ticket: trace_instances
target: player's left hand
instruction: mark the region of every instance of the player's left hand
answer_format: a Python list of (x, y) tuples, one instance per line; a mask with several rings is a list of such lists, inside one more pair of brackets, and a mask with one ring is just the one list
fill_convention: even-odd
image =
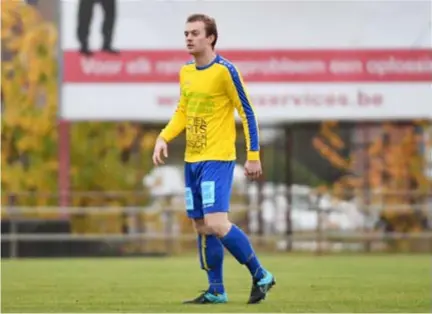
[(258, 179), (262, 174), (262, 170), (261, 163), (259, 160), (255, 161), (248, 160), (245, 164), (245, 177), (246, 175), (249, 179), (254, 180)]

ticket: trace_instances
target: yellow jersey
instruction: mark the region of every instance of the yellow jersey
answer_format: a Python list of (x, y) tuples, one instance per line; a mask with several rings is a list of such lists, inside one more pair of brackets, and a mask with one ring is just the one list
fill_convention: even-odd
[(235, 142), (236, 138), (235, 111), (236, 109), (242, 121), (246, 142), (247, 160), (259, 160), (259, 132), (257, 120), (254, 109), (244, 85), (243, 79), (237, 68), (230, 62), (218, 55), (210, 64), (201, 67), (192, 62), (184, 65), (179, 72), (180, 88), (180, 100), (173, 116), (160, 135), (165, 141), (169, 142), (186, 129), (186, 141), (185, 162), (196, 162), (213, 160), (220, 161), (231, 161), (236, 159), (236, 153)]

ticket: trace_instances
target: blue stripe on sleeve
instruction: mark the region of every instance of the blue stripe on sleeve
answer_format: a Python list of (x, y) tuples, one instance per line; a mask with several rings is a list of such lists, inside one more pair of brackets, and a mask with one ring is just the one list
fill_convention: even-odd
[(240, 79), (240, 76), (234, 65), (226, 60), (221, 58), (220, 63), (228, 69), (234, 84), (241, 103), (246, 116), (248, 126), (250, 141), (250, 151), (259, 151), (259, 146), (258, 127), (256, 121), (254, 112), (251, 106), (247, 97), (242, 83)]

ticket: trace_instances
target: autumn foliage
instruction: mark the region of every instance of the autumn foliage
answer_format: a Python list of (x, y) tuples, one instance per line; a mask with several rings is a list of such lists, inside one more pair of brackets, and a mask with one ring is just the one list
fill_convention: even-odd
[[(44, 20), (36, 9), (19, 1), (3, 1), (1, 10), (3, 54), (2, 65), (2, 137), (1, 154), (2, 170), (1, 174), (2, 204), (27, 205), (57, 205), (59, 163), (58, 158), (59, 149), (58, 118), (59, 89), (58, 64), (58, 33), (55, 25)], [(83, 193), (72, 196), (70, 204), (76, 206), (142, 204), (147, 201), (142, 198), (133, 199), (130, 195), (120, 195), (89, 194), (84, 191), (136, 191), (142, 189), (142, 177), (149, 169), (151, 161), (150, 156), (156, 133), (142, 130), (141, 126), (126, 122), (120, 123), (85, 122), (70, 124), (70, 173), (71, 189)], [(27, 194), (34, 191), (34, 196)]]
[(382, 219), (388, 223), (391, 230), (401, 232), (418, 231), (423, 229), (422, 217), (426, 216), (427, 199), (431, 194), (432, 181), (426, 175), (427, 159), (423, 148), (432, 147), (424, 135), (428, 130), (428, 121), (417, 121), (406, 123), (376, 123), (372, 126), (359, 126), (356, 132), (360, 133), (367, 133), (367, 138), (355, 147), (351, 147), (351, 153), (349, 158), (344, 158), (339, 151), (346, 146), (338, 135), (338, 122), (324, 122), (319, 133), (313, 140), (313, 144), (320, 154), (336, 167), (346, 174), (327, 188), (337, 199), (354, 199), (360, 208), (365, 212), (378, 211)]
[(2, 59), (2, 138), (1, 153), (2, 169), (1, 178), (3, 197), (9, 191), (50, 191), (55, 190), (57, 177), (57, 144), (56, 121), (58, 96), (57, 81), (57, 58), (56, 53), (57, 31), (54, 26), (44, 21), (36, 11), (18, 1), (2, 1), (1, 15), (2, 23), (2, 48), (6, 57)]

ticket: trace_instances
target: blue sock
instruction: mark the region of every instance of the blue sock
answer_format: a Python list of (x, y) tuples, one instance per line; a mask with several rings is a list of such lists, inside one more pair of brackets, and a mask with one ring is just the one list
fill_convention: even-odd
[(224, 248), (222, 244), (218, 238), (213, 235), (198, 235), (198, 247), (200, 259), (201, 267), (203, 269), (207, 272), (207, 274), (209, 285), (209, 290), (214, 293), (220, 294), (225, 292), (223, 282), (223, 270)]
[(246, 265), (250, 272), (253, 277), (254, 278), (259, 280), (265, 276), (265, 270), (261, 265), (258, 259), (246, 234), (239, 228), (233, 224), (229, 232), (225, 236), (220, 239), (222, 243), (227, 249), (237, 260), (241, 264)]

